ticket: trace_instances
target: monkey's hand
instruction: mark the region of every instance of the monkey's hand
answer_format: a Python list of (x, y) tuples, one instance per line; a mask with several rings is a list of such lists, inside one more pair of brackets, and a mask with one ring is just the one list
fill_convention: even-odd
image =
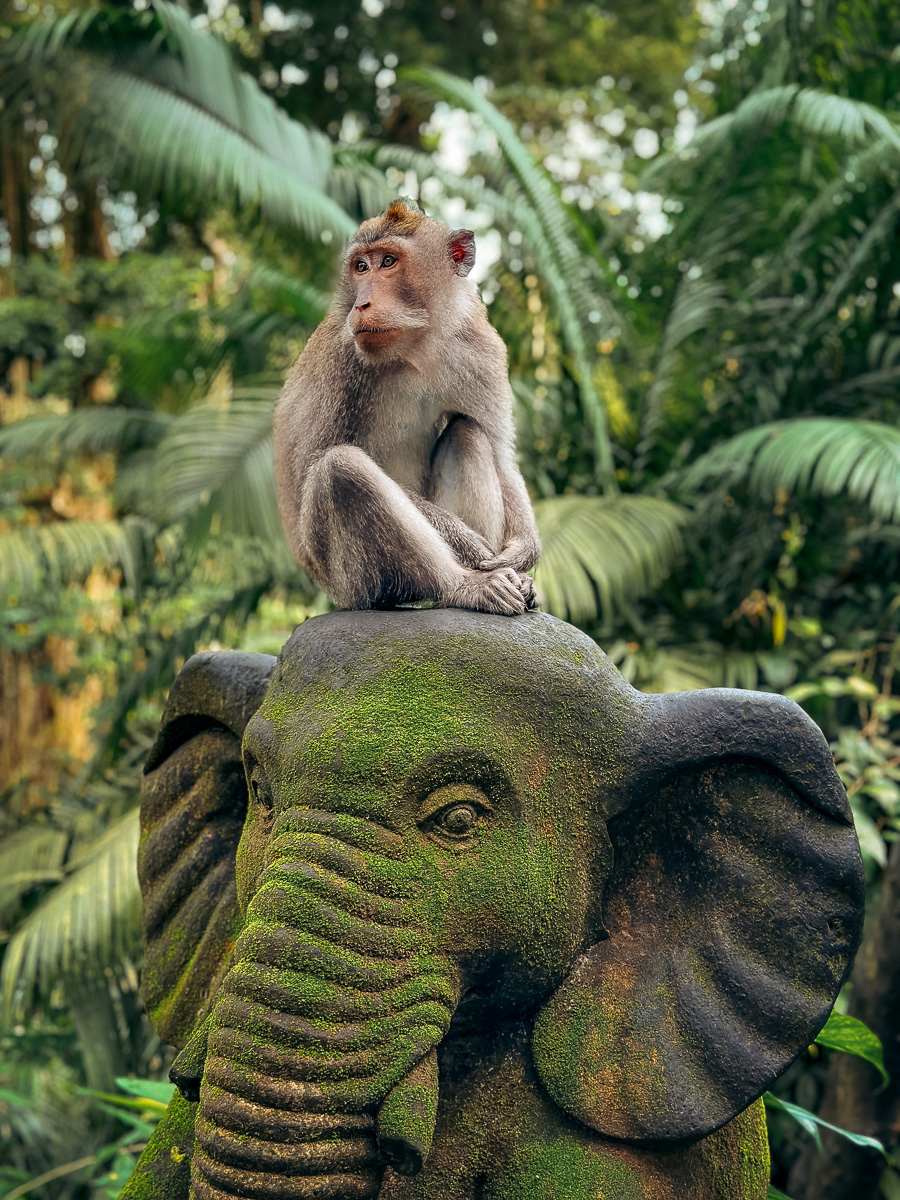
[(531, 569), (537, 561), (540, 552), (540, 548), (536, 541), (527, 537), (518, 537), (512, 539), (495, 555), (481, 561), (478, 565), (480, 570), (488, 572), (507, 567), (521, 574)]
[(476, 571), (467, 572), (467, 579), (447, 595), (444, 600), (445, 606), (505, 615), (518, 615), (525, 611), (527, 605), (519, 575), (510, 568), (502, 568), (488, 573)]
[(478, 570), (482, 561), (492, 554), (492, 548), (485, 538), (471, 528), (457, 516), (432, 503), (406, 488), (406, 493), (426, 519), (450, 547), (460, 564), (470, 570)]

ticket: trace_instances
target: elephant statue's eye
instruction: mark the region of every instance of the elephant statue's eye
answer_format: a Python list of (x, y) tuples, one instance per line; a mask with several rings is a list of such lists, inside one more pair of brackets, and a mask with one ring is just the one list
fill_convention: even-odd
[(267, 819), (272, 815), (274, 808), (274, 799), (270, 785), (258, 766), (254, 766), (249, 775), (249, 787), (253, 803)]
[(467, 804), (453, 806), (439, 814), (439, 823), (442, 829), (453, 836), (465, 836), (471, 832), (478, 820), (478, 813), (472, 805)]
[(445, 843), (464, 845), (470, 843), (477, 828), (492, 812), (487, 799), (481, 791), (472, 785), (456, 784), (441, 788), (430, 794), (426, 802), (426, 816), (420, 823), (425, 831)]

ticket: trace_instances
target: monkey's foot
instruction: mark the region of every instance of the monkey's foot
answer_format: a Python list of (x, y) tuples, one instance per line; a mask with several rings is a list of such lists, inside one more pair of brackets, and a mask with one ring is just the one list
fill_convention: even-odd
[(516, 615), (525, 611), (526, 603), (518, 574), (510, 568), (502, 568), (490, 573), (468, 572), (466, 580), (446, 596), (444, 602), (447, 607), (456, 607), (504, 615)]
[(519, 585), (525, 604), (526, 609), (529, 610), (537, 608), (539, 601), (533, 578), (529, 574), (522, 572), (518, 572), (518, 579)]

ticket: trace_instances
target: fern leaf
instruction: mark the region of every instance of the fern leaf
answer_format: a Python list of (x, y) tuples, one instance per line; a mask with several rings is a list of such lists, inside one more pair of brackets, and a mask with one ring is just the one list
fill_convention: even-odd
[(648, 496), (622, 495), (614, 497), (558, 497), (536, 501), (534, 508), (544, 550), (534, 578), (544, 607), (554, 614), (577, 623), (595, 619), (600, 612), (605, 618), (651, 590), (672, 569), (683, 552), (682, 529), (689, 518), (686, 510), (667, 500)]
[(698, 489), (716, 478), (726, 483), (746, 478), (751, 489), (768, 499), (780, 490), (807, 492), (827, 497), (844, 493), (867, 505), (883, 521), (900, 522), (900, 430), (878, 422), (825, 418), (804, 418), (767, 424), (738, 435), (701, 457), (683, 475), (685, 489)]
[(136, 591), (140, 589), (148, 530), (145, 523), (137, 518), (127, 518), (123, 521), (97, 521), (77, 520), (53, 522), (35, 527), (18, 528), (0, 533), (0, 595), (22, 597), (31, 596), (48, 585), (61, 588), (85, 578), (97, 565), (121, 569), (126, 584)]
[(34, 416), (0, 427), (0, 457), (20, 457), (34, 453), (46, 454), (56, 447), (64, 456), (85, 453), (127, 452), (156, 445), (172, 418), (163, 413), (145, 410), (108, 407), (77, 408), (67, 413)]
[(139, 834), (138, 811), (134, 809), (118, 820), (90, 846), (64, 881), (56, 886), (13, 935), (6, 950), (0, 974), (0, 1002), (7, 1013), (25, 1014), (39, 998), (47, 998), (56, 985), (75, 993), (90, 981), (103, 980), (105, 970), (139, 954), (141, 900), (135, 865)]

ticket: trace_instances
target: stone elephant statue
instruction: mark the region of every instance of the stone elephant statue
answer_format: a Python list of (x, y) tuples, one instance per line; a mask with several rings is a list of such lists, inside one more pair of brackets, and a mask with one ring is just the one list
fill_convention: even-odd
[(144, 901), (144, 1002), (160, 1036), (181, 1048), (171, 1072), (179, 1090), (122, 1193), (129, 1200), (320, 1197), (338, 1200), (764, 1200), (769, 1160), (760, 1095), (822, 1028), (858, 944), (863, 912), (863, 875), (849, 808), (822, 735), (800, 708), (779, 696), (722, 689), (648, 697), (630, 687), (589, 637), (549, 615), (497, 617), (454, 610), (332, 613), (301, 624), (278, 657), (224, 652), (197, 654), (176, 679), (146, 770), (139, 869)]

